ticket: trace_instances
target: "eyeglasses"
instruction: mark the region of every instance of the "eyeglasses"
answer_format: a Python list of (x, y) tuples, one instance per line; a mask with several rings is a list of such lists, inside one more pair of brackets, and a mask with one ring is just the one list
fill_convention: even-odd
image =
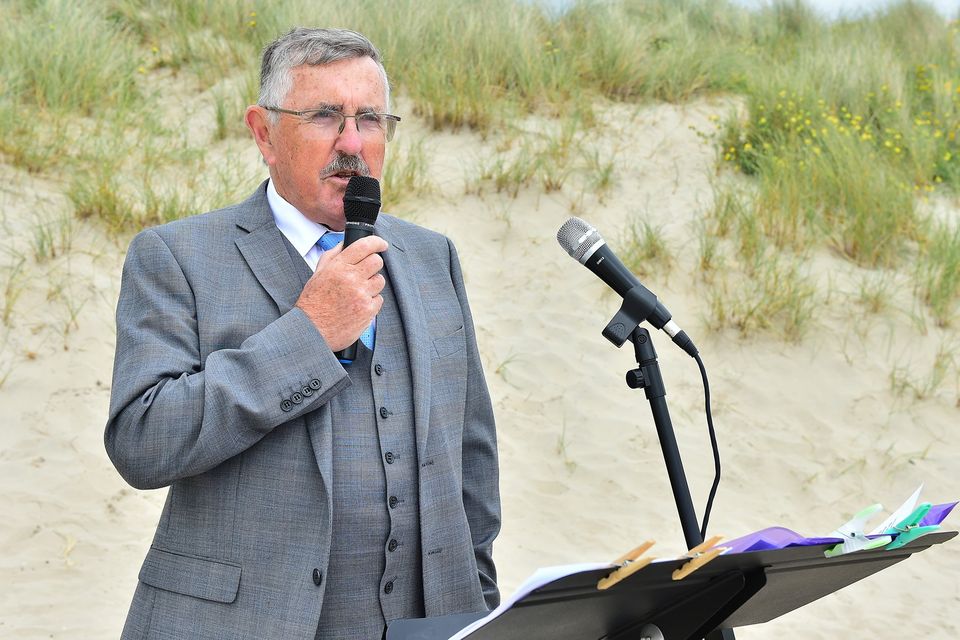
[(343, 133), (345, 127), (346, 119), (353, 118), (358, 132), (362, 138), (370, 140), (385, 139), (388, 143), (395, 134), (397, 123), (401, 121), (400, 116), (384, 113), (366, 112), (353, 115), (346, 115), (336, 110), (326, 108), (297, 111), (274, 107), (263, 107), (267, 110), (297, 116), (304, 122), (314, 125), (322, 135), (335, 138)]

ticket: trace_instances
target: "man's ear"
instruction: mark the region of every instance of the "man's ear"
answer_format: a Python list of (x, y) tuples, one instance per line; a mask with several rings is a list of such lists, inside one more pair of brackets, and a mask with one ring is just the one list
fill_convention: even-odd
[(250, 105), (245, 112), (244, 121), (251, 132), (265, 163), (269, 166), (273, 165), (275, 157), (275, 153), (272, 145), (267, 111), (262, 107), (258, 105)]

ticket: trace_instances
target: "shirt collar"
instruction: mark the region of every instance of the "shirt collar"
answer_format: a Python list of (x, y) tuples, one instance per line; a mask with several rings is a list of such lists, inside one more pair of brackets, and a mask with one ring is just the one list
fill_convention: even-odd
[(267, 199), (277, 227), (291, 243), (301, 256), (305, 257), (322, 236), (330, 229), (324, 225), (313, 222), (306, 217), (295, 207), (284, 199), (276, 190), (271, 178), (267, 186)]

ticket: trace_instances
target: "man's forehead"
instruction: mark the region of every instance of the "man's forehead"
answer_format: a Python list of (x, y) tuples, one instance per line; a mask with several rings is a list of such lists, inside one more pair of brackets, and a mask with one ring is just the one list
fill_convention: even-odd
[(365, 106), (383, 108), (386, 97), (386, 89), (378, 66), (374, 60), (368, 57), (343, 60), (323, 65), (300, 65), (292, 69), (292, 93), (306, 97), (319, 104), (343, 107), (347, 102), (352, 106)]

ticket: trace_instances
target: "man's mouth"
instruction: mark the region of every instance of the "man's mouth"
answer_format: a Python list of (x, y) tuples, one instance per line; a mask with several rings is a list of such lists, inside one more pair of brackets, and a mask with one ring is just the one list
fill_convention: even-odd
[(351, 177), (361, 175), (358, 171), (346, 170), (345, 171), (341, 171), (327, 175), (326, 178), (333, 178), (339, 181), (348, 182)]

